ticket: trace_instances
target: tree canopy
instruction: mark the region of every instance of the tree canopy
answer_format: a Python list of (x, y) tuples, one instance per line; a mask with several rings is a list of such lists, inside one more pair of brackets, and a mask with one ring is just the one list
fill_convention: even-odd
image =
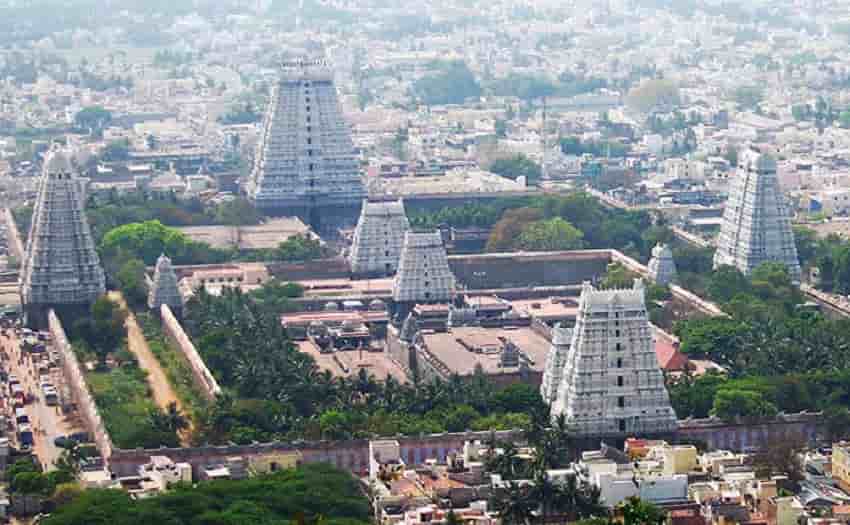
[(125, 491), (93, 489), (84, 492), (43, 520), (44, 525), (132, 525), (146, 523), (159, 523), (172, 525), (235, 524), (259, 523), (271, 525), (286, 525), (299, 522), (312, 523), (318, 520), (329, 525), (367, 525), (370, 517), (368, 500), (362, 494), (356, 481), (350, 474), (323, 464), (307, 464), (295, 470), (287, 470), (243, 480), (205, 482), (196, 486), (180, 485), (160, 495), (138, 500), (132, 499)]
[(444, 63), (438, 72), (432, 75), (426, 76), (416, 81), (412, 87), (413, 94), (428, 105), (460, 104), (469, 98), (475, 98), (481, 96), (481, 88), (474, 75), (463, 61)]
[(104, 257), (114, 256), (120, 252), (124, 252), (142, 260), (148, 265), (153, 265), (160, 254), (165, 254), (171, 257), (176, 264), (183, 264), (220, 262), (226, 258), (226, 254), (218, 252), (206, 244), (195, 242), (178, 230), (164, 225), (158, 220), (150, 220), (145, 222), (125, 224), (112, 229), (104, 235), (99, 248)]
[(514, 180), (520, 177), (525, 177), (526, 184), (530, 186), (538, 184), (541, 174), (541, 166), (524, 155), (521, 154), (507, 159), (499, 159), (495, 161), (489, 166), (489, 170), (498, 175)]

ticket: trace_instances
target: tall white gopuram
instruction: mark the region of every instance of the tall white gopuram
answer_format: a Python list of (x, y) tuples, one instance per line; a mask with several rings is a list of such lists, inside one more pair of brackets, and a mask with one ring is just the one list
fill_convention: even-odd
[(395, 303), (422, 303), (447, 302), (452, 299), (455, 286), (455, 278), (449, 266), (446, 252), (440, 233), (421, 233), (407, 232), (405, 235), (397, 273), (394, 279), (392, 293)]
[(672, 251), (668, 245), (664, 244), (657, 244), (652, 251), (652, 256), (648, 264), (648, 269), (650, 277), (656, 284), (663, 286), (669, 285), (675, 280), (677, 273)]
[(558, 389), (562, 381), (564, 368), (569, 352), (572, 340), (573, 332), (571, 328), (565, 328), (558, 324), (552, 329), (552, 341), (545, 364), (541, 387), (541, 395), (545, 402), (549, 404), (553, 403), (557, 395)]
[(84, 191), (67, 156), (61, 151), (52, 151), (47, 154), (36, 200), (22, 269), (20, 289), (21, 301), (27, 315), (27, 321), (35, 325), (43, 325), (47, 308), (75, 307), (89, 305), (105, 292), (105, 277), (85, 213)]
[(397, 201), (375, 202), (364, 201), (361, 210), (361, 214), (354, 233), (353, 242), (349, 256), (349, 262), (353, 275), (391, 275), (397, 270), (405, 235), (410, 228), (402, 200)]
[(725, 265), (736, 267), (744, 274), (749, 274), (763, 262), (777, 262), (786, 265), (793, 282), (799, 282), (801, 272), (792, 229), (790, 208), (778, 185), (776, 161), (771, 155), (750, 149), (740, 152), (737, 172), (730, 184), (730, 189), (714, 259), (714, 268)]
[(354, 224), (362, 200), (366, 195), (358, 159), (355, 153), (349, 126), (341, 111), (331, 67), (323, 61), (297, 61), (282, 63), (279, 82), (273, 91), (263, 125), (253, 169), (247, 188), (248, 195), (263, 212), (274, 214), (297, 215), (317, 228), (321, 226), (328, 228), (341, 222)]
[(595, 290), (588, 282), (583, 285), (576, 325), (573, 330), (572, 340), (551, 410), (552, 417), (564, 414), (574, 436), (592, 438), (610, 436), (662, 434), (675, 431), (677, 424), (654, 349), (654, 340), (644, 301), (644, 284), (637, 279), (631, 289)]

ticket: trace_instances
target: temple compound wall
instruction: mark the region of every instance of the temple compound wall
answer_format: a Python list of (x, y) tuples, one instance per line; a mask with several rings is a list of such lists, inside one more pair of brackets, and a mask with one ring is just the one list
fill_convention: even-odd
[(74, 402), (88, 432), (92, 434), (98, 450), (104, 458), (108, 459), (112, 455), (113, 449), (112, 442), (94, 400), (89, 391), (82, 368), (68, 340), (60, 320), (53, 309), (48, 314), (48, 327), (54, 347), (60, 356), (64, 377), (69, 387)]
[(160, 308), (161, 319), (164, 333), (169, 339), (179, 349), (182, 356), (190, 367), (195, 387), (201, 392), (208, 401), (212, 401), (222, 392), (216, 380), (205, 364), (196, 348), (167, 304), (163, 304)]

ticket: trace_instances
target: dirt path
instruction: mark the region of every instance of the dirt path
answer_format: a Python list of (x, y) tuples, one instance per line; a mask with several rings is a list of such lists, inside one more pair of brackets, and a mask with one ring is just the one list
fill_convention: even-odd
[[(182, 404), (171, 386), (166, 374), (155, 355), (151, 351), (133, 312), (128, 307), (121, 293), (112, 290), (109, 294), (110, 299), (117, 302), (128, 313), (125, 323), (128, 335), (128, 349), (137, 359), (140, 367), (148, 373), (147, 379), (153, 393), (154, 401), (163, 410), (167, 410), (169, 403), (176, 403), (178, 409), (181, 413), (186, 414)], [(183, 446), (189, 446), (190, 427), (187, 432), (182, 432), (180, 438)]]

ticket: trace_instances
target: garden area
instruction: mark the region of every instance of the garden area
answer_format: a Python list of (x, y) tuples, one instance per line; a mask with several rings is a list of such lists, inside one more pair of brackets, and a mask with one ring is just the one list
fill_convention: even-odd
[(662, 223), (655, 223), (649, 212), (616, 210), (605, 207), (596, 198), (584, 193), (577, 192), (556, 196), (502, 199), (486, 204), (473, 203), (430, 211), (407, 209), (412, 227), (435, 228), (443, 224), (457, 228), (469, 227), (492, 228), (486, 250), (492, 252), (512, 251), (516, 250), (535, 251), (614, 248), (644, 263), (649, 259), (653, 247), (659, 242), (669, 242), (673, 240), (672, 232)]
[(127, 314), (120, 306), (104, 295), (92, 306), (90, 316), (79, 319), (68, 327), (68, 334), (75, 352), (86, 371), (86, 381), (114, 444), (120, 448), (176, 446), (180, 443), (176, 433), (186, 426), (185, 416), (176, 411), (162, 411), (155, 405), (147, 379), (147, 373), (140, 368), (135, 358), (127, 349), (127, 333), (124, 323)]

